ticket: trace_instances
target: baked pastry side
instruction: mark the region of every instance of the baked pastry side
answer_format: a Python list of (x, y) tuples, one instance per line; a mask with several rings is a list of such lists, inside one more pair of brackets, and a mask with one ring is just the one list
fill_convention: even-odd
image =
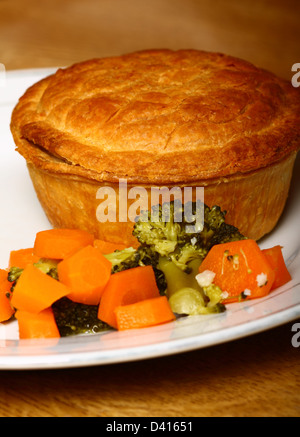
[[(227, 211), (226, 221), (238, 227), (242, 233), (248, 237), (257, 240), (272, 230), (279, 219), (284, 208), (288, 194), (296, 154), (294, 153), (281, 162), (248, 174), (230, 177), (223, 181), (219, 180), (209, 184), (205, 181), (200, 182), (195, 186), (204, 186), (204, 201), (208, 206), (222, 205), (222, 209)], [(106, 186), (113, 188), (116, 195), (116, 202), (111, 205), (112, 208), (116, 207), (116, 217), (119, 217), (119, 184), (106, 184), (88, 180), (79, 177), (61, 176), (39, 169), (32, 164), (28, 164), (29, 172), (39, 200), (51, 224), (58, 228), (79, 228), (87, 230), (100, 239), (136, 247), (138, 241), (132, 236), (133, 224), (130, 218), (125, 222), (100, 222), (97, 217), (97, 209), (102, 200), (97, 200), (97, 192), (101, 187)], [(151, 207), (151, 186), (143, 185), (147, 192), (148, 208)], [(136, 199), (128, 200), (128, 210)], [(132, 186), (127, 186), (128, 192)], [(166, 187), (170, 190), (173, 186)]]

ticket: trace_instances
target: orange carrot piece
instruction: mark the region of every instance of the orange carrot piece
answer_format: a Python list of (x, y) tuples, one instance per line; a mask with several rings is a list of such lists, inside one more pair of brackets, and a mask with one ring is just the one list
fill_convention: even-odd
[(129, 305), (119, 306), (114, 310), (117, 323), (117, 329), (120, 330), (134, 329), (148, 327), (163, 324), (175, 320), (175, 316), (170, 307), (168, 300), (166, 296), (162, 296), (154, 298), (143, 300)]
[(6, 280), (7, 280), (8, 275), (8, 271), (4, 269), (0, 269), (0, 283), (1, 283)]
[(14, 250), (10, 252), (9, 264), (9, 268), (14, 267), (25, 268), (28, 264), (32, 264), (38, 262), (40, 258), (39, 256), (33, 254), (33, 248), (27, 248), (25, 249)]
[(275, 274), (262, 251), (254, 240), (249, 239), (221, 244), (213, 246), (201, 264), (199, 270), (200, 273), (206, 270), (211, 271), (215, 273), (214, 283), (221, 288), (224, 293), (228, 293), (228, 297), (224, 299), (226, 303), (248, 299), (258, 298), (267, 295), (270, 291), (275, 278)]
[(34, 245), (34, 254), (41, 258), (59, 259), (63, 259), (73, 254), (80, 249), (89, 245), (93, 245), (94, 239), (93, 235), (84, 230), (72, 229), (51, 229), (43, 231), (37, 233)]
[(16, 311), (15, 316), (18, 322), (19, 332), (19, 338), (22, 339), (54, 338), (60, 337), (60, 335), (55, 319), (52, 308), (48, 308), (38, 313), (33, 313), (25, 311)]
[(274, 289), (283, 285), (288, 282), (292, 279), (290, 274), (287, 268), (283, 257), (281, 245), (278, 245), (271, 248), (263, 249), (262, 252), (264, 254), (275, 273), (275, 279), (271, 288)]
[(10, 290), (12, 286), (12, 283), (7, 280), (8, 271), (1, 269), (0, 272), (0, 322), (3, 322), (8, 320), (11, 318), (15, 311), (11, 304), (10, 299), (11, 294)]
[(108, 242), (103, 240), (97, 239), (95, 239), (94, 242), (94, 247), (98, 249), (104, 254), (108, 254), (112, 253), (116, 250), (122, 250), (126, 248), (127, 246), (117, 243)]
[(92, 305), (98, 305), (104, 289), (110, 278), (112, 265), (111, 264), (100, 251), (92, 246), (88, 246), (81, 249), (71, 256), (65, 259), (58, 264), (58, 275), (60, 282), (69, 287), (71, 292), (67, 297), (75, 302)]
[(13, 307), (21, 311), (26, 311), (34, 313), (37, 313), (51, 306), (54, 302), (70, 293), (69, 288), (55, 279), (42, 272), (31, 264), (26, 266), (17, 282), (13, 292), (11, 302)]
[(102, 295), (100, 302), (98, 313), (98, 318), (113, 327), (117, 329), (117, 323), (114, 311), (116, 307), (135, 303), (142, 300), (158, 297), (160, 296), (157, 286), (154, 273), (152, 266), (140, 266), (112, 274), (110, 279)]

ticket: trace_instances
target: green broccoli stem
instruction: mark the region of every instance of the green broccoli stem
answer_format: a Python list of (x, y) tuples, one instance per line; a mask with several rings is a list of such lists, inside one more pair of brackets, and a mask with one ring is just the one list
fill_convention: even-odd
[(201, 294), (201, 289), (196, 280), (195, 277), (197, 275), (202, 259), (195, 259), (189, 263), (190, 273), (186, 273), (179, 268), (171, 261), (165, 257), (160, 257), (158, 267), (164, 274), (166, 279), (167, 285), (167, 297), (169, 298), (175, 293), (182, 289), (186, 288), (190, 288), (198, 290)]
[(202, 259), (197, 259), (193, 260), (189, 263), (190, 273), (186, 273), (179, 268), (171, 261), (166, 257), (160, 257), (158, 267), (164, 274), (167, 282), (167, 296), (173, 313), (194, 315), (218, 313), (223, 312), (225, 308), (224, 305), (220, 304), (220, 298), (221, 290), (217, 287), (213, 286), (204, 288), (200, 287), (196, 279)]

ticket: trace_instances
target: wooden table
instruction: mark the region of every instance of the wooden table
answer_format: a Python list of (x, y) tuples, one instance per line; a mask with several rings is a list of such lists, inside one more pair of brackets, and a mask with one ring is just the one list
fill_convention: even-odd
[[(160, 416), (174, 417), (231, 416), (300, 416), (300, 382), (299, 349), (292, 346), (291, 322), (272, 330), (228, 343), (178, 355), (137, 362), (73, 369), (30, 371), (0, 371), (0, 416), (72, 416), (138, 417)], [(292, 77), (291, 66), (300, 60), (299, 39), (299, 1), (240, 1), (212, 2), (208, 0), (152, 0), (148, 3), (137, 0), (63, 0), (27, 0), (0, 0), (0, 61), (8, 69), (59, 66), (94, 57), (119, 54), (136, 50), (155, 47), (184, 48), (188, 47), (226, 52), (247, 59), (288, 79)]]
[(156, 417), (246, 416), (300, 416), (299, 381), (300, 376), (299, 361), (299, 350), (291, 345), (291, 323), (281, 327), (237, 341), (178, 355), (144, 361), (75, 369), (30, 371), (0, 371), (0, 416), (45, 417), (49, 416), (90, 417)]

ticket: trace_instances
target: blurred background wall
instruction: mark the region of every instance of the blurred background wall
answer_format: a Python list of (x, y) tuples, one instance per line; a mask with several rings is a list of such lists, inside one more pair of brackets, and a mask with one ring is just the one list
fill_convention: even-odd
[(115, 55), (148, 48), (193, 48), (228, 53), (248, 60), (259, 66), (270, 70), (285, 78), (291, 78), (291, 66), (300, 60), (300, 0), (169, 0), (0, 0), (0, 61), (9, 69), (62, 66), (86, 59), (96, 57)]

